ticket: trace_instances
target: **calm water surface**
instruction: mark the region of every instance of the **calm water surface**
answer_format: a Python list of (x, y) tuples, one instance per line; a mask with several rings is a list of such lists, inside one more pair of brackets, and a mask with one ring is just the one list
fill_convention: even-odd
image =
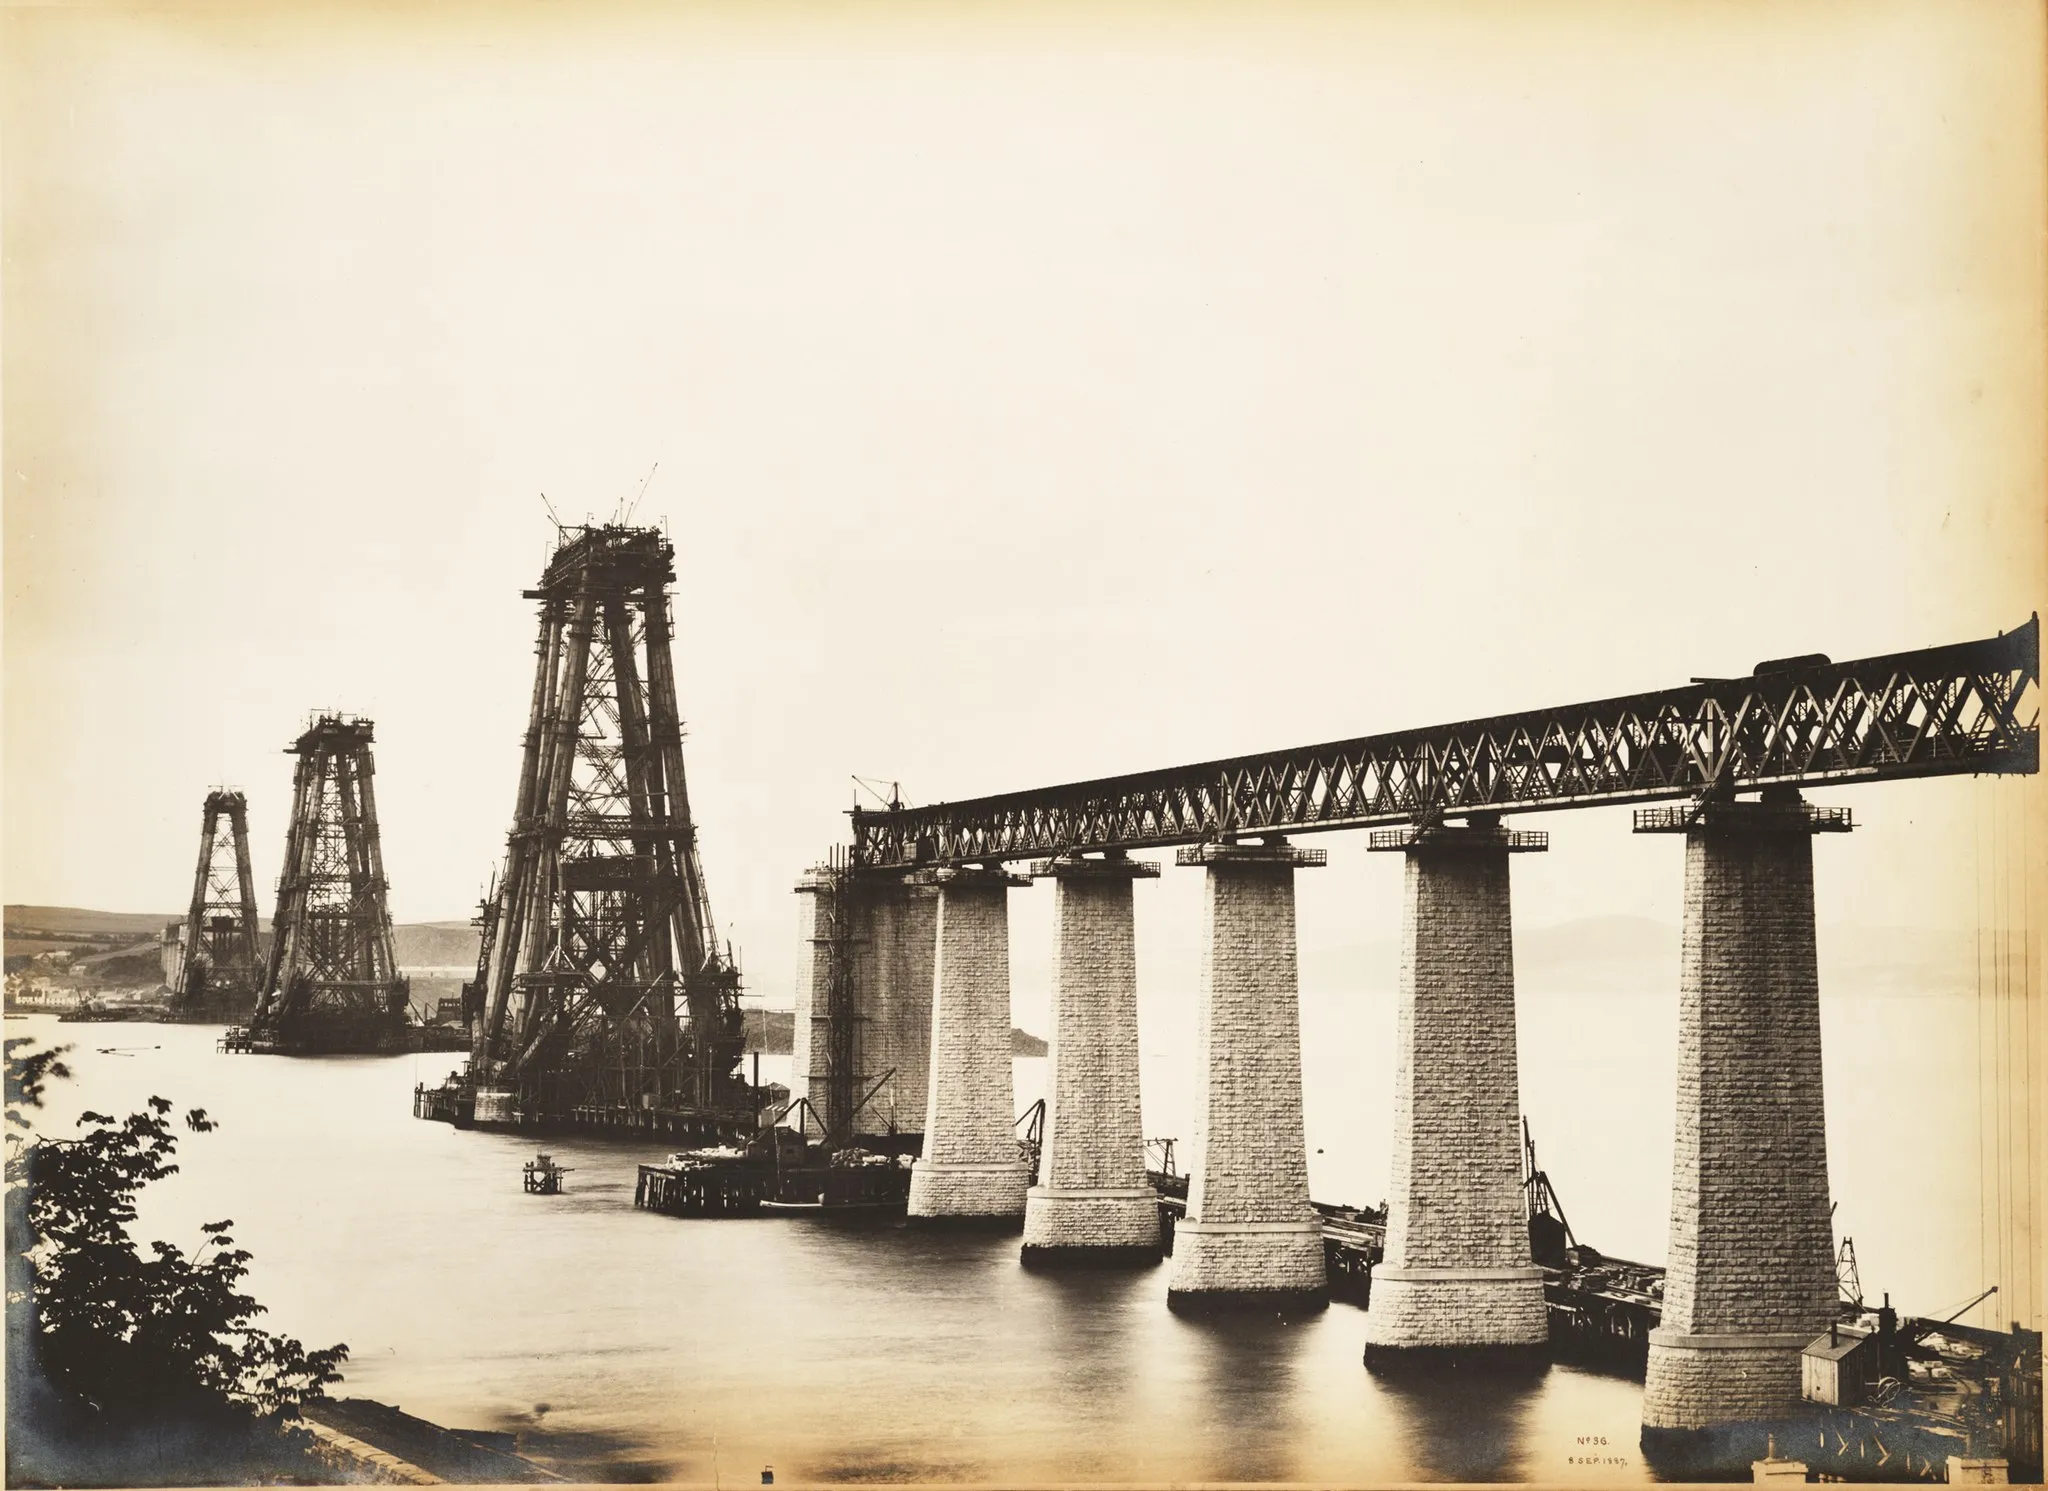
[[(127, 1113), (152, 1092), (208, 1109), (222, 1128), (183, 1141), (181, 1173), (152, 1189), (139, 1232), (194, 1247), (202, 1222), (228, 1217), (256, 1260), (248, 1288), (269, 1307), (268, 1324), (316, 1346), (345, 1340), (353, 1352), (340, 1393), (375, 1397), (447, 1425), (519, 1431), (529, 1452), (581, 1478), (756, 1481), (764, 1465), (784, 1479), (1434, 1480), (1438, 1478), (1640, 1482), (1639, 1383), (1556, 1365), (1535, 1382), (1394, 1386), (1362, 1370), (1364, 1312), (1342, 1304), (1306, 1321), (1187, 1322), (1165, 1309), (1166, 1269), (1060, 1277), (1024, 1272), (1014, 1238), (935, 1235), (896, 1226), (852, 1231), (785, 1219), (677, 1220), (632, 1209), (635, 1163), (661, 1155), (661, 1145), (562, 1140), (549, 1147), (573, 1172), (561, 1197), (525, 1196), (518, 1175), (533, 1143), (413, 1120), (412, 1086), (439, 1081), (461, 1057), (291, 1059), (216, 1054), (212, 1027), (60, 1024), (35, 1017), (8, 1021), (8, 1034), (71, 1042), (75, 1080), (54, 1086), (44, 1128), (64, 1131), (82, 1108)], [(1668, 1169), (1671, 1018), (1644, 1022), (1595, 1003), (1557, 1034), (1524, 1041), (1524, 1106), (1554, 1109), (1548, 1162), (1590, 1240), (1617, 1254), (1660, 1259)], [(1319, 1198), (1379, 1201), (1389, 1074), (1346, 1074), (1309, 1030), (1310, 1135)], [(1831, 1130), (1882, 1114), (1867, 1060), (1839, 1096), (1830, 1073)], [(1177, 1120), (1179, 1066), (1147, 1058), (1148, 1122)], [(1836, 1147), (1837, 1195), (1884, 1184), (1884, 1160), (1846, 1159)], [(1042, 1091), (1044, 1059), (1018, 1060), (1019, 1107)], [(1899, 1030), (1870, 1033), (1872, 1052), (1897, 1048)], [(763, 1078), (786, 1079), (787, 1057), (763, 1059)]]

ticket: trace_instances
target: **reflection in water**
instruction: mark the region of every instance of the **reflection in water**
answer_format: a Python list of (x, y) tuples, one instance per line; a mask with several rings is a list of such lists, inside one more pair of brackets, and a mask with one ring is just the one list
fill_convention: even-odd
[[(155, 1092), (210, 1111), (222, 1128), (180, 1148), (181, 1171), (147, 1193), (141, 1234), (189, 1244), (202, 1223), (229, 1216), (256, 1257), (249, 1290), (270, 1309), (265, 1323), (315, 1344), (349, 1343), (343, 1394), (379, 1399), (446, 1426), (512, 1430), (526, 1449), (575, 1479), (746, 1481), (772, 1464), (779, 1483), (895, 1479), (1068, 1483), (1252, 1480), (1388, 1483), (1423, 1475), (1638, 1482), (1639, 1385), (1556, 1368), (1533, 1386), (1405, 1385), (1370, 1376), (1361, 1364), (1364, 1313), (1341, 1304), (1310, 1318), (1183, 1319), (1166, 1309), (1167, 1267), (1038, 1274), (1019, 1266), (1019, 1238), (884, 1227), (845, 1230), (786, 1219), (677, 1220), (632, 1209), (634, 1166), (664, 1145), (563, 1138), (546, 1147), (574, 1171), (561, 1196), (526, 1196), (519, 1177), (533, 1140), (453, 1130), (410, 1117), (412, 1083), (437, 1081), (459, 1057), (304, 1061), (216, 1054), (214, 1029), (152, 1026), (163, 1051), (113, 1058), (79, 1040), (42, 1126), (67, 1133), (80, 1106), (126, 1114)], [(1613, 1471), (1572, 1463), (1588, 1435), (1617, 1447)], [(54, 1041), (72, 1035), (49, 1020), (28, 1031)]]
[(1149, 1305), (1152, 1268), (1042, 1270), (1019, 1274), (1026, 1305), (1017, 1324), (1029, 1339), (1019, 1343), (1043, 1364), (1041, 1388), (1052, 1404), (1063, 1432), (1047, 1447), (1050, 1473), (1061, 1479), (1098, 1480), (1123, 1478), (1131, 1456), (1146, 1454), (1145, 1444), (1117, 1444), (1120, 1428), (1146, 1424), (1151, 1416), (1141, 1399), (1145, 1375), (1138, 1357), (1139, 1324), (1135, 1315)]
[(1374, 1383), (1396, 1403), (1415, 1479), (1463, 1482), (1529, 1479), (1527, 1439), (1531, 1406), (1543, 1391), (1547, 1370), (1525, 1364), (1446, 1361), (1427, 1364), (1417, 1363), (1375, 1373)]
[(1181, 1339), (1197, 1357), (1200, 1394), (1196, 1406), (1208, 1461), (1197, 1473), (1199, 1479), (1225, 1481), (1282, 1481), (1296, 1478), (1299, 1431), (1295, 1411), (1299, 1323), (1271, 1315), (1223, 1316), (1185, 1320)]

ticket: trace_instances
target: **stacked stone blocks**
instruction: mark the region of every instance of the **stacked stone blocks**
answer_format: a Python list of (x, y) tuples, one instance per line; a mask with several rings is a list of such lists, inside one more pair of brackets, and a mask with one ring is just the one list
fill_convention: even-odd
[(1678, 1093), (1668, 1268), (1662, 1322), (1651, 1338), (1644, 1399), (1646, 1429), (1689, 1429), (1784, 1414), (1800, 1401), (1800, 1351), (1834, 1319), (1836, 1295), (1825, 1137), (1817, 972), (1814, 941), (1811, 833), (1847, 824), (1815, 819), (1790, 792), (1768, 794), (1762, 803), (1709, 803), (1687, 829)]
[(1189, 1162), (1192, 1180), (1185, 1220), (1176, 1226), (1169, 1304), (1183, 1308), (1241, 1300), (1300, 1305), (1327, 1301), (1327, 1284), (1320, 1221), (1309, 1203), (1302, 1098), (1293, 874), (1297, 865), (1321, 863), (1321, 855), (1273, 839), (1263, 844), (1211, 843), (1179, 851), (1178, 862), (1207, 866), (1198, 1039), (1201, 1085)]
[(1158, 1198), (1146, 1175), (1140, 1098), (1133, 881), (1158, 875), (1157, 867), (1118, 854), (1103, 859), (1065, 858), (1034, 865), (1034, 874), (1055, 880), (1055, 946), (1049, 1079), (1037, 1185), (1028, 1192), (1022, 1252), (1027, 1262), (1085, 1262), (1158, 1257), (1160, 1243)]
[(929, 1095), (922, 1157), (913, 1165), (908, 1212), (913, 1219), (1018, 1218), (1023, 1214), (1029, 1177), (1014, 1134), (1007, 912), (1008, 888), (1027, 882), (997, 870), (961, 868), (933, 872), (939, 891), (933, 981)]
[(856, 910), (855, 983), (859, 1016), (857, 1065), (864, 1099), (853, 1121), (856, 1134), (895, 1136), (922, 1132), (929, 1098), (929, 1052), (936, 929), (936, 895), (931, 888), (898, 880), (879, 880), (861, 887)]
[(1521, 1181), (1516, 1025), (1508, 862), (1510, 850), (1539, 847), (1533, 835), (1510, 835), (1485, 819), (1466, 827), (1434, 826), (1389, 842), (1407, 854), (1398, 1024), (1394, 1145), (1385, 1254), (1373, 1272), (1365, 1339), (1374, 1357), (1399, 1351), (1541, 1347), (1549, 1337), (1541, 1271), (1532, 1265)]

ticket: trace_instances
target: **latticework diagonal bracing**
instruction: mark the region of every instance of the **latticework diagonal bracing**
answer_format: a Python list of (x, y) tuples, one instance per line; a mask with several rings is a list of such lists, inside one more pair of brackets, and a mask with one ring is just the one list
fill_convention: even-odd
[(371, 721), (340, 715), (321, 715), (290, 749), (299, 757), (294, 780), (294, 798), (263, 992), (247, 1032), (255, 1049), (294, 1052), (375, 1052), (406, 1048), (408, 988), (397, 969), (375, 801)]
[(242, 792), (217, 788), (205, 798), (197, 870), (184, 928), (182, 960), (172, 992), (172, 1015), (185, 1020), (243, 1020), (252, 1012), (264, 974), (259, 956), (257, 907), (249, 854), (245, 798)]
[(508, 1095), (522, 1114), (564, 1119), (586, 1109), (610, 1113), (751, 1113), (751, 1097), (736, 1073), (742, 1040), (737, 971), (715, 938), (687, 797), (671, 650), (667, 587), (674, 577), (673, 550), (655, 529), (606, 526), (566, 529), (539, 587), (538, 668), (505, 868), (484, 919), (485, 943), (470, 1001), (475, 1017), (471, 1080)]
[(1762, 666), (1747, 678), (1700, 681), (1675, 689), (926, 807), (854, 811), (853, 861), (864, 868), (1002, 861), (1082, 850), (1172, 845), (1232, 834), (1289, 833), (1412, 822), (1476, 812), (1522, 812), (1689, 797), (1789, 784), (1847, 783), (1962, 773), (2030, 772), (2038, 769), (2038, 619), (1996, 638), (1840, 663), (1810, 656)]

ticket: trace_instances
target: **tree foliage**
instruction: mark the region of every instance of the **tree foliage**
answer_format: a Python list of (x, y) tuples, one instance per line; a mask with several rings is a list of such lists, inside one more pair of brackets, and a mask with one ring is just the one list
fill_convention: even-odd
[[(9, 1370), (10, 1442), (18, 1435), (16, 1406), (33, 1402), (38, 1433), (103, 1446), (178, 1443), (184, 1456), (216, 1454), (241, 1461), (296, 1416), (299, 1406), (339, 1379), (345, 1345), (309, 1352), (298, 1340), (263, 1330), (254, 1323), (264, 1308), (240, 1289), (251, 1255), (234, 1244), (230, 1221), (208, 1223), (192, 1253), (160, 1240), (139, 1252), (131, 1232), (142, 1188), (176, 1172), (177, 1135), (168, 1099), (151, 1096), (145, 1109), (121, 1119), (87, 1111), (75, 1139), (31, 1137), (26, 1108), (39, 1107), (46, 1082), (69, 1075), (59, 1058), (65, 1048), (35, 1051), (26, 1039), (6, 1042), (9, 1359), (24, 1352), (28, 1378)], [(203, 1134), (215, 1126), (201, 1109), (183, 1115), (186, 1130)], [(193, 1466), (198, 1479), (218, 1474), (219, 1464)]]

